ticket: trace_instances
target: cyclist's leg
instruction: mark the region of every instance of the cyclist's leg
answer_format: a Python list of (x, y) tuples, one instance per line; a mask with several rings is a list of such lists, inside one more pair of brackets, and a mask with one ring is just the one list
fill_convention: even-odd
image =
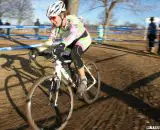
[(89, 36), (87, 36), (87, 37), (79, 39), (76, 43), (72, 50), (71, 55), (75, 65), (77, 68), (80, 76), (81, 82), (78, 88), (78, 91), (76, 92), (80, 93), (81, 96), (84, 91), (87, 85), (87, 79), (85, 75), (84, 67), (83, 62), (81, 58), (81, 56), (87, 49), (90, 45), (91, 44), (91, 40)]
[(71, 56), (75, 66), (77, 69), (79, 73), (80, 79), (80, 85), (79, 83), (77, 92), (81, 97), (82, 95), (85, 90), (87, 84), (87, 80), (85, 74), (83, 64), (83, 60), (82, 62), (81, 56), (83, 53), (83, 51), (81, 47), (77, 45), (75, 45), (72, 50), (71, 52)]
[[(85, 52), (86, 52), (86, 51), (89, 47), (91, 44), (91, 38), (89, 34), (87, 35), (89, 36), (80, 39), (77, 41), (75, 45), (80, 47), (76, 50), (77, 52), (80, 56), (79, 58), (75, 58), (79, 60), (79, 63), (77, 65), (81, 80), (82, 79), (86, 78), (85, 75), (84, 67), (83, 66), (83, 62), (81, 58), (81, 55)], [(80, 53), (81, 51), (82, 53), (82, 54)]]

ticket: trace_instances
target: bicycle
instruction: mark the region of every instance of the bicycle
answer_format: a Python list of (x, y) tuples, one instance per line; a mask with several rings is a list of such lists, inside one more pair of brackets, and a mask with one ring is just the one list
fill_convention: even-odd
[[(52, 57), (54, 62), (53, 63), (55, 67), (54, 66), (53, 74), (45, 76), (36, 81), (33, 85), (28, 95), (26, 108), (27, 110), (27, 116), (29, 124), (32, 128), (36, 130), (45, 129), (55, 129), (62, 130), (66, 125), (68, 121), (71, 117), (73, 110), (73, 90), (71, 89), (76, 89), (79, 83), (79, 76), (76, 68), (69, 66), (73, 62), (69, 59), (60, 60), (54, 53), (54, 49), (52, 49)], [(83, 94), (83, 98), (86, 103), (90, 104), (97, 100), (100, 90), (100, 75), (98, 70), (95, 64), (94, 63), (90, 63), (86, 65), (84, 65), (86, 75), (88, 80), (88, 84), (86, 90)], [(42, 117), (40, 117), (40, 114), (42, 114)]]

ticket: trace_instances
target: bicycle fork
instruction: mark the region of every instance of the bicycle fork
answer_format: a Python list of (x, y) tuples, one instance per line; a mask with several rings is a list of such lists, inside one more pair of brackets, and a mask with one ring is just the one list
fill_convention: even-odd
[[(49, 96), (49, 100), (52, 101), (52, 97), (53, 97), (52, 93), (55, 86), (55, 94), (56, 92), (55, 96), (56, 94), (54, 101), (54, 107), (56, 107), (59, 105), (57, 104), (59, 93), (60, 85), (62, 78), (62, 74), (64, 78), (68, 81), (69, 81), (69, 84), (70, 82), (72, 86), (75, 87), (75, 85), (72, 80), (70, 76), (69, 76), (67, 72), (66, 74), (66, 70), (62, 67), (61, 62), (62, 61), (57, 60), (56, 63), (55, 69), (55, 73), (56, 77), (53, 78), (55, 79), (51, 79), (52, 83), (51, 84), (51, 90)], [(57, 85), (54, 84), (55, 82), (56, 84)]]
[(53, 93), (55, 92), (56, 95), (54, 101), (54, 105), (56, 108), (58, 104), (57, 104), (59, 92), (60, 85), (60, 81), (57, 76), (56, 78), (55, 76), (54, 80), (53, 78), (49, 80), (52, 82), (50, 87), (49, 94), (49, 99), (51, 103), (53, 100)]

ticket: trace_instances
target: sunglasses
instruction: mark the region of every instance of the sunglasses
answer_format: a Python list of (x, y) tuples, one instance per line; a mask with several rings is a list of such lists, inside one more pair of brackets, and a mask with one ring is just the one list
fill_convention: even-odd
[(54, 21), (54, 19), (55, 21), (57, 17), (55, 16), (51, 17), (49, 19)]

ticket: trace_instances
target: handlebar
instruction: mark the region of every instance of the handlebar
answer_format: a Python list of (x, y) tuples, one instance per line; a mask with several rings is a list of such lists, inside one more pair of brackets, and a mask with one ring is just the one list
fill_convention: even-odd
[[(43, 51), (43, 52), (38, 54), (37, 56), (43, 56), (47, 59), (52, 59), (53, 61), (58, 60), (60, 60), (63, 64), (65, 60), (67, 60), (63, 57), (69, 57), (67, 59), (70, 60), (71, 60), (70, 55), (71, 51), (67, 49), (65, 51), (61, 52), (60, 57), (59, 57), (53, 52), (56, 52), (56, 50), (55, 46), (49, 46), (51, 47), (46, 50), (48, 51)], [(33, 56), (32, 50), (33, 51), (32, 49), (29, 53), (29, 60), (32, 61), (30, 60), (36, 61), (36, 56)]]

